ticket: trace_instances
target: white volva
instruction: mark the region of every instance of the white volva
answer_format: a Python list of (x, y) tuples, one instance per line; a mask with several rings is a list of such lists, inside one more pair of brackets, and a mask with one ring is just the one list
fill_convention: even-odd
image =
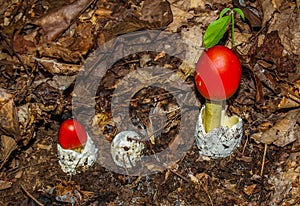
[(135, 166), (137, 161), (141, 159), (143, 148), (144, 150), (144, 144), (139, 141), (141, 138), (139, 134), (133, 131), (125, 131), (118, 133), (114, 138), (111, 144), (111, 154), (114, 161), (116, 165), (117, 165), (124, 168), (131, 168)]
[(85, 145), (83, 150), (80, 153), (73, 150), (63, 149), (59, 144), (57, 145), (58, 151), (59, 164), (60, 164), (62, 170), (66, 173), (72, 175), (77, 173), (76, 168), (77, 167), (81, 166), (82, 167), (87, 167), (93, 165), (97, 158), (98, 149), (95, 146), (90, 136), (87, 133), (87, 141)]
[(214, 129), (208, 133), (206, 133), (202, 122), (202, 112), (204, 111), (205, 105), (201, 110), (199, 116), (196, 127), (195, 135), (197, 147), (199, 148), (200, 155), (202, 155), (214, 158), (230, 156), (235, 149), (239, 146), (243, 135), (243, 126), (241, 117), (235, 116), (229, 117), (224, 114), (225, 113), (223, 110), (221, 125), (220, 127)]

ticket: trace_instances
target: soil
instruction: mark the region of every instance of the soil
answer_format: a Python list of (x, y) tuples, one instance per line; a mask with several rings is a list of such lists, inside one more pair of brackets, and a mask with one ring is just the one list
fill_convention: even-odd
[[(195, 205), (300, 205), (300, 43), (299, 39), (300, 27), (299, 1), (286, 0), (276, 1), (258, 1), (143, 0), (120, 1), (116, 0), (92, 1), (84, 0), (70, 1), (4, 0), (0, 6), (0, 137), (0, 205)], [(194, 139), (195, 126), (199, 111), (205, 100), (198, 92), (194, 84), (194, 73), (195, 63), (203, 51), (202, 38), (206, 28), (226, 8), (240, 8), (245, 14), (245, 22), (236, 14), (235, 37), (236, 41), (233, 48), (229, 29), (220, 43), (233, 49), (240, 59), (243, 69), (240, 87), (234, 96), (226, 101), (226, 112), (229, 116), (237, 115), (242, 118), (244, 131), (241, 143), (228, 158), (214, 158), (200, 155)], [(78, 167), (76, 174), (66, 174), (61, 169), (57, 153), (57, 136), (60, 123), (71, 117), (78, 119), (86, 128), (99, 152), (97, 161), (90, 167)], [(110, 144), (116, 134), (125, 130), (134, 130), (140, 133), (145, 147), (143, 155), (150, 158), (132, 168), (120, 168), (115, 165), (110, 153)]]

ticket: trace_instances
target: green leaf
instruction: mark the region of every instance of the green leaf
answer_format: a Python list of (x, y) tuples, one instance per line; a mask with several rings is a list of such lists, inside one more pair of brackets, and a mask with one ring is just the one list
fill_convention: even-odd
[(231, 17), (230, 16), (226, 16), (221, 18), (220, 18), (210, 23), (203, 37), (203, 43), (205, 48), (209, 48), (217, 44), (222, 38), (225, 33), (230, 22)]
[(233, 11), (234, 11), (240, 15), (245, 22), (245, 16), (243, 12), (240, 8), (234, 8)]
[(219, 18), (222, 18), (224, 15), (225, 14), (232, 9), (228, 8), (224, 8), (221, 12)]

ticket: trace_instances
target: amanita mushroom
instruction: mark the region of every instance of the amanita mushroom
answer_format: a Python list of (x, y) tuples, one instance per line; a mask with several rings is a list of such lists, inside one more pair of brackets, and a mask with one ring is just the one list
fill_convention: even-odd
[(63, 122), (60, 127), (58, 137), (58, 146), (57, 144), (58, 152), (59, 164), (64, 172), (70, 174), (76, 174), (76, 167), (80, 166), (87, 167), (92, 165), (96, 161), (98, 149), (95, 146), (91, 138), (88, 134), (83, 125), (79, 122), (73, 119), (68, 119)]
[(226, 100), (232, 96), (237, 90), (239, 86), (241, 75), (241, 65), (239, 60), (232, 50), (224, 46), (214, 46), (203, 52), (197, 63), (195, 74), (195, 82), (198, 90), (202, 96), (206, 98), (206, 102), (200, 113), (195, 134), (197, 145), (200, 150), (200, 154), (213, 157), (225, 157), (230, 155), (239, 144), (242, 136), (242, 121), (239, 117), (235, 116), (229, 118), (225, 114), (224, 108)]
[(131, 131), (122, 131), (116, 135), (111, 144), (111, 154), (114, 161), (116, 165), (117, 165), (124, 168), (131, 168), (135, 166), (137, 162), (141, 159), (143, 150), (144, 150), (144, 143), (141, 142), (141, 137), (137, 132)]

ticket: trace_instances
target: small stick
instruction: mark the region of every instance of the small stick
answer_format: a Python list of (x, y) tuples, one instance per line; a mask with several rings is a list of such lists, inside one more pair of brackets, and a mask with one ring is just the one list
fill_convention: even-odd
[(27, 191), (23, 185), (20, 185), (22, 189), (28, 197), (30, 197), (34, 202), (40, 206), (44, 206), (45, 205), (40, 202), (32, 195)]
[(249, 137), (248, 139), (248, 134), (246, 140), (246, 141), (243, 147), (242, 154), (244, 156), (246, 148), (248, 144), (249, 139), (248, 141)]
[(265, 144), (263, 157), (261, 171), (260, 172), (260, 176), (263, 176), (265, 161), (267, 149), (267, 144)]
[(188, 179), (181, 174), (174, 170), (170, 168), (168, 168), (165, 166), (166, 169), (170, 171), (174, 174), (178, 176), (180, 178), (187, 182), (190, 182)]

